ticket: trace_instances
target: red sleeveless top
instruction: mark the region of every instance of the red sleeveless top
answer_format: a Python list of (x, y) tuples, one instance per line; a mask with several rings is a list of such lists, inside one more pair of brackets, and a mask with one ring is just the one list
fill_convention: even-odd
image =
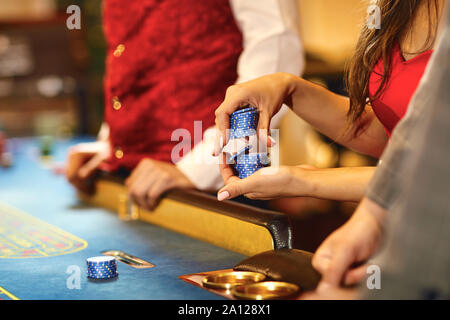
[(214, 111), (223, 99), (227, 87), (233, 84), (237, 77), (236, 71), (238, 58), (242, 50), (242, 35), (235, 22), (228, 0), (108, 0), (103, 2), (103, 19), (107, 45), (106, 72), (104, 81), (105, 101), (105, 118), (110, 128), (110, 139), (112, 147), (112, 154), (104, 169), (115, 170), (121, 167), (128, 169), (134, 168), (142, 158), (151, 158), (170, 162), (172, 148), (179, 142), (171, 140), (171, 133), (178, 128), (188, 129), (193, 140), (194, 120), (201, 120), (203, 131), (214, 124)]
[[(414, 93), (418, 86), (420, 80), (424, 73), (427, 64), (433, 51), (429, 50), (407, 61), (404, 59), (399, 44), (393, 49), (392, 66), (392, 70), (391, 75), (384, 90), (379, 98), (373, 101), (372, 105), (374, 112), (384, 126), (388, 136), (391, 136), (392, 132), (397, 124), (405, 114), (410, 101)], [(381, 84), (382, 76), (384, 68), (382, 58), (374, 68), (369, 81), (369, 93), (372, 98)]]

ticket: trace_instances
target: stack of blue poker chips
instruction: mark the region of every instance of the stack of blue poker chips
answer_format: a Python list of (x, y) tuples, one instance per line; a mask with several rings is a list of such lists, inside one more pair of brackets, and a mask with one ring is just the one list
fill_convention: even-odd
[(87, 264), (87, 276), (92, 279), (110, 279), (118, 276), (116, 259), (111, 256), (100, 256), (96, 257), (91, 257), (86, 260)]
[[(231, 131), (230, 136), (231, 139), (237, 139), (256, 135), (256, 131), (259, 118), (259, 114), (256, 108), (252, 107), (248, 107), (243, 109), (238, 110), (231, 114), (230, 119), (230, 127)], [(236, 154), (232, 159), (234, 162), (234, 168), (237, 172), (240, 178), (243, 179), (251, 175), (260, 169), (268, 165), (269, 161), (267, 154), (259, 153), (247, 153), (251, 148), (247, 147)]]
[(230, 119), (230, 130), (231, 128), (230, 137), (231, 139), (235, 139), (242, 138), (250, 136), (255, 135), (259, 118), (259, 114), (256, 108), (252, 107), (248, 107), (243, 109), (238, 110), (231, 114)]
[(269, 161), (267, 154), (259, 153), (252, 153), (250, 154), (243, 154), (237, 157), (236, 163), (235, 163), (234, 167), (238, 174), (239, 178), (243, 179), (248, 177), (260, 169), (268, 165)]

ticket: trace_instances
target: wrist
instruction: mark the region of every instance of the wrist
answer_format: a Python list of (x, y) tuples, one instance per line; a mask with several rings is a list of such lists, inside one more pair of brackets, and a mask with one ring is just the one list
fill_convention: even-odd
[(308, 82), (301, 78), (292, 74), (282, 72), (278, 72), (279, 80), (283, 84), (284, 92), (284, 104), (288, 105), (292, 110), (293, 106), (293, 100), (301, 95), (305, 92), (305, 86)]
[(289, 195), (296, 197), (312, 197), (316, 196), (316, 191), (318, 186), (314, 183), (314, 179), (312, 179), (311, 175), (314, 174), (314, 170), (310, 170), (299, 167), (288, 167), (290, 180), (287, 186), (289, 189)]
[(370, 218), (373, 218), (380, 226), (382, 225), (384, 220), (387, 213), (387, 210), (378, 205), (377, 203), (373, 201), (366, 197), (361, 201), (361, 202), (358, 209), (356, 211), (354, 215), (356, 217), (366, 216), (370, 216)]
[(278, 72), (276, 73), (278, 80), (277, 78), (277, 82), (282, 84), (283, 87), (286, 94), (287, 95), (291, 95), (295, 89), (295, 82), (298, 77), (286, 72)]

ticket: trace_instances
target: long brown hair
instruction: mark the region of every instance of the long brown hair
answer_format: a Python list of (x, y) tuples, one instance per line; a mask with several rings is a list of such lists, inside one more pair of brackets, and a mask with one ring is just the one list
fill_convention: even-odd
[[(348, 119), (351, 124), (351, 127), (355, 129), (354, 134), (357, 135), (363, 125), (360, 121), (365, 109), (366, 104), (380, 97), (388, 81), (391, 74), (391, 69), (392, 53), (398, 41), (409, 32), (420, 6), (427, 5), (429, 19), (428, 38), (423, 48), (424, 51), (429, 49), (433, 43), (437, 26), (433, 27), (433, 22), (437, 22), (439, 11), (439, 7), (438, 0), (378, 0), (376, 3), (380, 10), (381, 20), (381, 28), (377, 29), (373, 28), (371, 29), (365, 24), (358, 41), (356, 51), (348, 67), (345, 80), (350, 100), (350, 107), (348, 113)], [(369, 77), (374, 67), (381, 57), (383, 64), (383, 68), (382, 81), (375, 95), (369, 98)]]

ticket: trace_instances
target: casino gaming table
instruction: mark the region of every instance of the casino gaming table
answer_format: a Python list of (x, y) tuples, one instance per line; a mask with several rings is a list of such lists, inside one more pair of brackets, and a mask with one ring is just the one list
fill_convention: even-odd
[[(116, 190), (124, 190), (118, 181), (106, 182), (106, 193), (99, 197), (80, 196), (61, 176), (55, 175), (40, 155), (39, 139), (35, 138), (23, 138), (10, 140), (14, 161), (12, 168), (0, 168), (0, 299), (208, 299), (219, 299), (223, 298), (179, 279), (180, 275), (231, 268), (246, 257), (268, 249), (290, 248), (290, 230), (283, 215), (238, 204), (220, 204), (211, 196), (193, 193), (172, 192), (155, 213), (143, 212), (136, 217), (120, 209), (127, 211), (129, 205), (107, 193)], [(151, 263), (155, 267), (138, 269), (118, 261), (118, 277), (107, 281), (90, 280), (86, 276), (86, 259), (93, 256), (100, 256), (102, 251), (111, 249), (124, 251)], [(52, 161), (63, 162), (68, 148), (75, 143), (91, 141), (90, 137), (62, 141), (55, 141), (52, 148)], [(129, 219), (119, 218), (127, 213)]]

